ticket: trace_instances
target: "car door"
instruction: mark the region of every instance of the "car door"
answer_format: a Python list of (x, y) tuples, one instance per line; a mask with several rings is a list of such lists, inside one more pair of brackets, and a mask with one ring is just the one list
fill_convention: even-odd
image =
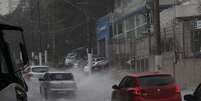
[(119, 101), (127, 101), (125, 99), (126, 93), (126, 89), (127, 81), (128, 77), (125, 77), (122, 81), (121, 83), (120, 81), (119, 88), (120, 88), (119, 91)]
[(122, 101), (122, 89), (124, 86), (126, 80), (126, 76), (125, 78), (123, 78), (120, 82), (118, 86), (118, 89), (114, 89), (114, 91), (112, 93), (112, 101)]
[(129, 76), (127, 77), (126, 78), (126, 79), (124, 83), (124, 86), (121, 90), (121, 98), (122, 100), (120, 101), (132, 101), (133, 99), (133, 93), (132, 92), (135, 85), (135, 81), (134, 77)]
[(201, 101), (201, 83), (197, 88), (194, 93), (195, 101)]
[(47, 89), (47, 84), (48, 78), (48, 74), (46, 73), (42, 79), (44, 80), (40, 81), (40, 93), (43, 94), (44, 94), (44, 93)]

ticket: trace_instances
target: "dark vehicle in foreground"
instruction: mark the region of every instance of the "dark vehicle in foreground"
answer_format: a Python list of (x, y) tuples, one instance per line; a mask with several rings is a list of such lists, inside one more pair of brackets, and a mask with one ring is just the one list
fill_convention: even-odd
[(113, 87), (114, 91), (112, 93), (112, 101), (181, 101), (181, 94), (180, 89), (178, 85), (176, 85), (175, 81), (171, 75), (169, 74), (157, 73), (153, 72), (155, 73), (141, 73), (129, 75), (123, 78), (119, 85), (114, 85)]
[(45, 77), (41, 79), (39, 79), (40, 83), (40, 92), (42, 96), (46, 99), (48, 99), (51, 95), (56, 94), (64, 94), (66, 96), (72, 97), (76, 97), (76, 93), (77, 89), (76, 83), (74, 77), (72, 73), (65, 73), (57, 72), (53, 72), (51, 73), (47, 73), (43, 76)]
[(193, 94), (189, 94), (184, 96), (184, 100), (189, 101), (201, 101), (201, 83), (196, 89), (194, 93)]
[[(28, 63), (28, 57), (26, 51), (25, 43), (23, 33), (23, 29), (19, 27), (1, 24), (0, 25), (0, 100), (3, 101), (27, 101), (27, 94), (28, 88), (23, 77), (21, 72), (27, 67)], [(18, 32), (18, 31), (22, 33), (21, 34), (17, 34), (14, 32)]]

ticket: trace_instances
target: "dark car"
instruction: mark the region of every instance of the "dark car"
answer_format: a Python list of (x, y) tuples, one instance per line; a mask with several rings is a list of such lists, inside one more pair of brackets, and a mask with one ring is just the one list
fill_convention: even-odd
[(197, 88), (193, 94), (189, 94), (184, 96), (184, 99), (187, 101), (201, 101), (201, 83)]
[[(27, 98), (28, 87), (23, 77), (22, 72), (29, 64), (29, 59), (27, 54), (26, 47), (24, 39), (23, 29), (19, 27), (15, 26), (8, 25), (2, 24), (0, 22), (0, 101), (27, 101), (28, 96)], [(21, 32), (21, 34), (18, 34), (14, 32)]]
[(116, 85), (113, 86), (114, 92), (113, 90), (112, 97), (112, 101), (181, 101), (181, 94), (178, 84), (177, 86), (174, 79), (170, 74), (156, 73), (137, 73), (139, 74), (135, 74), (129, 75), (123, 78), (123, 79), (118, 86)]

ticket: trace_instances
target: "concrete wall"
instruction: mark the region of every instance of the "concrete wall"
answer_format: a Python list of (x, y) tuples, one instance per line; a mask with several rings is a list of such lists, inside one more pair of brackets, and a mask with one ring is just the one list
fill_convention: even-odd
[[(194, 88), (195, 87), (200, 83), (201, 83), (201, 59), (184, 59), (180, 61), (175, 65), (176, 69), (175, 67), (176, 73), (176, 80), (179, 85), (181, 85), (182, 88), (186, 88), (186, 87), (190, 88)], [(163, 67), (161, 71), (168, 73), (174, 74), (173, 73), (173, 62), (169, 61), (164, 64), (163, 63)]]
[(149, 55), (149, 42), (148, 37), (145, 38), (136, 40), (136, 51), (135, 49), (136, 53), (135, 56), (138, 57), (150, 56)]

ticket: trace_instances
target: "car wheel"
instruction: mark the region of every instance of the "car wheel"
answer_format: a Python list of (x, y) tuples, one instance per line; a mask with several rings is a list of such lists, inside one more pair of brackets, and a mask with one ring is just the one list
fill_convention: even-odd
[(44, 91), (44, 95), (45, 99), (48, 99), (48, 92), (46, 88)]
[(72, 98), (76, 98), (76, 92), (73, 92), (72, 94)]
[(130, 91), (128, 94), (128, 101), (133, 101), (133, 95)]
[(42, 87), (40, 87), (40, 93), (42, 96)]
[(114, 95), (111, 97), (111, 101), (117, 101), (116, 97)]

